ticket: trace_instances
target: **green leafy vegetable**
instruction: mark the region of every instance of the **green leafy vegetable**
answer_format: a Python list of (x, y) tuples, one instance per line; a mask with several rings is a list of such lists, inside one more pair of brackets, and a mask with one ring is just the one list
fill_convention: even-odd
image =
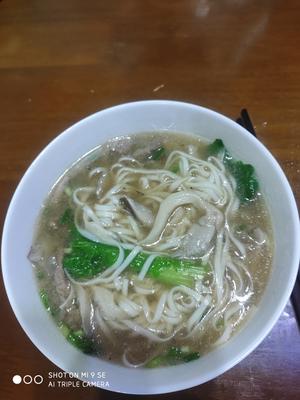
[(47, 311), (50, 311), (50, 307), (48, 294), (47, 293), (45, 289), (41, 289), (39, 293), (40, 295), (41, 300), (43, 304)]
[(45, 289), (41, 289), (39, 293), (41, 300), (43, 304), (46, 309), (50, 314), (54, 315), (56, 314), (56, 310), (55, 308), (50, 302), (48, 294)]
[(216, 325), (217, 329), (225, 328), (224, 327), (225, 323), (224, 322), (224, 318), (219, 318), (217, 321)]
[[(73, 279), (90, 279), (103, 271), (109, 267), (117, 260), (119, 253), (118, 247), (97, 242), (94, 242), (84, 237), (74, 228), (72, 228), (73, 220), (70, 221), (71, 238), (69, 246), (70, 250), (64, 255), (63, 262), (63, 266)], [(191, 287), (193, 286), (195, 279), (201, 279), (210, 269), (209, 265), (203, 263), (199, 260), (182, 260), (165, 256), (157, 256), (153, 261), (148, 271), (147, 276), (159, 281), (168, 285), (183, 285)], [(131, 263), (129, 267), (134, 272), (139, 273), (150, 254), (142, 252), (140, 252)], [(125, 258), (130, 252), (130, 250), (125, 250)]]
[(58, 325), (59, 329), (65, 338), (67, 338), (70, 332), (70, 329), (65, 323), (61, 322)]
[(238, 234), (240, 232), (244, 232), (246, 231), (248, 227), (245, 223), (241, 223), (241, 224), (236, 225), (235, 230)]
[[(101, 243), (97, 243), (87, 239), (77, 233), (76, 238), (72, 239), (70, 244), (71, 252), (64, 255), (63, 262), (63, 266), (74, 279), (89, 279), (100, 273), (113, 264), (117, 259), (120, 251), (117, 247)], [(205, 275), (210, 270), (208, 265), (204, 264), (200, 261), (186, 260), (182, 260), (164, 256), (157, 256), (153, 261), (146, 275), (168, 285), (183, 285), (192, 287), (195, 279), (199, 279)], [(129, 266), (134, 272), (139, 273), (150, 254), (140, 252), (134, 259)], [(130, 250), (125, 250), (125, 257), (129, 254)]]
[(258, 182), (255, 176), (255, 172), (254, 167), (250, 164), (246, 164), (241, 161), (237, 161), (232, 158), (226, 150), (224, 158), (224, 163), (233, 177), (235, 178), (237, 185), (236, 192), (242, 203), (253, 200), (256, 196), (259, 187)]
[(43, 271), (39, 270), (37, 270), (36, 275), (37, 279), (41, 280), (42, 279), (45, 277), (45, 273)]
[(184, 348), (172, 347), (164, 353), (150, 360), (145, 366), (148, 368), (155, 368), (163, 366), (175, 365), (184, 362), (189, 362), (197, 359), (200, 357), (200, 353), (196, 352), (193, 352), (185, 351)]
[(215, 139), (214, 142), (213, 142), (207, 146), (206, 153), (207, 153), (207, 157), (210, 156), (214, 156), (218, 155), (219, 152), (224, 150), (225, 148), (222, 140), (220, 139)]
[(73, 227), (74, 223), (73, 224), (74, 219), (74, 215), (71, 209), (69, 208), (67, 208), (61, 216), (59, 220), (59, 223), (62, 225), (66, 225), (70, 228)]
[(145, 365), (146, 368), (155, 368), (168, 365), (167, 361), (166, 356), (160, 355), (161, 356), (157, 356), (152, 359), (147, 363)]
[[(75, 331), (68, 327), (69, 326), (62, 322), (57, 322), (57, 319), (55, 318), (59, 328), (62, 333), (66, 338), (69, 342), (82, 351), (86, 353), (91, 353), (95, 352), (94, 343), (84, 335), (84, 333), (82, 329)], [(48, 294), (45, 289), (40, 289), (40, 297), (47, 311), (54, 317), (56, 317), (57, 311), (54, 306), (50, 303)]]
[(86, 279), (91, 278), (103, 271), (114, 263), (117, 259), (119, 251), (117, 247), (91, 241), (83, 237), (77, 231), (77, 235), (71, 241), (70, 246), (71, 250), (70, 253), (66, 254), (63, 259), (63, 266), (74, 279)]
[(72, 193), (72, 189), (70, 187), (66, 187), (64, 190), (64, 193), (69, 197), (71, 197)]
[(75, 331), (68, 327), (65, 323), (61, 322), (59, 325), (59, 328), (62, 333), (69, 342), (77, 348), (85, 353), (91, 354), (90, 353), (95, 353), (95, 347), (93, 341), (87, 338), (82, 329)]
[(85, 353), (93, 353), (95, 349), (94, 348), (94, 343), (84, 335), (83, 331), (81, 330), (76, 331), (70, 330), (70, 332), (67, 337), (67, 340), (77, 348)]
[(171, 164), (170, 171), (176, 174), (180, 171), (180, 168), (178, 163), (174, 163), (172, 166)]
[(255, 171), (253, 166), (233, 159), (225, 147), (223, 142), (221, 139), (217, 139), (207, 146), (207, 156), (216, 156), (222, 151), (224, 151), (224, 156), (223, 160), (226, 167), (228, 171), (235, 179), (237, 184), (236, 193), (242, 203), (253, 200), (256, 196), (259, 188), (258, 182), (255, 176)]
[(159, 160), (163, 157), (165, 156), (166, 151), (164, 147), (162, 146), (160, 146), (155, 149), (151, 150), (150, 154), (148, 158), (155, 161)]

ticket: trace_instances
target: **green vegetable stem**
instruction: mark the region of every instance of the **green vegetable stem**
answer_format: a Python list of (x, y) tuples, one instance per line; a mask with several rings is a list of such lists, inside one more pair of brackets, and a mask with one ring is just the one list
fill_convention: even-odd
[(155, 357), (148, 362), (145, 366), (147, 368), (155, 368), (165, 366), (175, 365), (184, 362), (189, 362), (197, 359), (200, 357), (200, 353), (196, 352), (190, 352), (183, 349), (185, 348), (174, 347), (170, 347), (167, 351), (160, 355)]
[[(69, 246), (71, 251), (63, 256), (63, 266), (73, 279), (89, 279), (102, 272), (113, 264), (117, 260), (119, 253), (118, 247), (92, 241), (83, 237), (78, 231), (77, 234), (72, 236), (71, 241)], [(182, 260), (165, 256), (157, 256), (153, 261), (147, 273), (147, 276), (168, 285), (184, 285), (189, 287), (193, 286), (195, 279), (201, 279), (210, 269), (208, 265), (203, 263), (199, 260)], [(131, 263), (129, 267), (134, 273), (139, 273), (150, 254), (140, 252)], [(125, 258), (130, 252), (130, 250), (125, 250)]]

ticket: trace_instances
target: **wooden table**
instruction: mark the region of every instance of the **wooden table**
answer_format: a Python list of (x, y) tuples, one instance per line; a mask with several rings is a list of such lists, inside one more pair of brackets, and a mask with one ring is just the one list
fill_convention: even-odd
[[(0, 218), (2, 223), (11, 197), (19, 180), (30, 163), (42, 148), (66, 127), (85, 116), (108, 106), (128, 101), (146, 99), (178, 99), (204, 105), (236, 119), (242, 107), (247, 107), (255, 124), (258, 136), (277, 158), (289, 178), (299, 204), (300, 194), (300, 3), (296, 0), (160, 0), (101, 0), (42, 0), (2, 0), (0, 4), (0, 155)], [(292, 308), (289, 304), (271, 333), (255, 351), (237, 366), (213, 381), (177, 394), (162, 395), (161, 398), (238, 399), (300, 399), (300, 348), (299, 333)], [(92, 388), (50, 388), (45, 384), (38, 385), (12, 384), (13, 374), (47, 375), (49, 371), (59, 371), (31, 343), (15, 319), (4, 290), (1, 285), (0, 374), (0, 399), (81, 399), (125, 398), (130, 397)]]

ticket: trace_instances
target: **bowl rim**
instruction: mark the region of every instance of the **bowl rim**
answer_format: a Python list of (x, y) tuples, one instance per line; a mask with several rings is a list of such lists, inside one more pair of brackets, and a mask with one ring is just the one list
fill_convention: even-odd
[[(36, 166), (40, 159), (44, 158), (50, 148), (65, 136), (70, 135), (75, 128), (83, 126), (87, 122), (93, 119), (97, 119), (99, 115), (113, 112), (130, 107), (149, 106), (149, 105), (160, 106), (171, 106), (188, 107), (208, 114), (222, 121), (231, 123), (235, 130), (239, 129), (245, 135), (249, 135), (249, 139), (261, 147), (264, 153), (272, 162), (277, 174), (280, 178), (283, 187), (288, 194), (290, 211), (293, 215), (293, 231), (294, 235), (293, 240), (295, 244), (293, 258), (294, 262), (291, 268), (291, 279), (288, 281), (284, 295), (282, 295), (281, 300), (269, 321), (259, 333), (256, 338), (250, 342), (243, 352), (238, 354), (235, 358), (228, 361), (220, 368), (216, 368), (216, 372), (202, 382), (188, 379), (170, 384), (166, 383), (163, 389), (161, 387), (156, 390), (142, 392), (126, 391), (121, 391), (123, 393), (140, 394), (153, 394), (173, 392), (193, 387), (208, 381), (218, 376), (231, 368), (242, 360), (247, 356), (258, 346), (271, 330), (279, 318), (291, 294), (297, 274), (300, 255), (300, 231), (298, 210), (292, 190), (285, 174), (277, 161), (267, 148), (256, 138), (251, 135), (248, 131), (229, 118), (213, 110), (192, 103), (170, 100), (144, 100), (125, 103), (103, 109), (85, 117), (67, 128), (48, 143), (39, 153), (27, 168), (15, 190), (9, 205), (5, 219), (3, 228), (1, 250), (2, 272), (5, 289), (11, 306), (20, 325), (34, 345), (52, 362), (60, 368), (66, 370), (63, 366), (59, 365), (51, 353), (40, 346), (32, 336), (30, 330), (19, 312), (18, 306), (15, 302), (13, 289), (8, 282), (8, 275), (9, 255), (7, 252), (7, 233), (10, 222), (12, 212), (18, 200), (18, 194), (26, 183), (26, 178)], [(107, 388), (107, 390), (118, 392), (119, 390)]]

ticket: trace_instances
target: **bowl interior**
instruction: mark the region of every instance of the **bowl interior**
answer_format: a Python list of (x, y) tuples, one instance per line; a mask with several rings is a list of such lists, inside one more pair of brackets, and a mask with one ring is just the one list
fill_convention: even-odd
[[(185, 103), (166, 101), (146, 101), (117, 106), (92, 115), (69, 128), (46, 147), (28, 169), (19, 185), (11, 202), (5, 222), (2, 245), (2, 261), (4, 282), (11, 305), (21, 325), (34, 344), (53, 362), (65, 371), (78, 373), (79, 378), (95, 381), (90, 374), (88, 379), (81, 373), (104, 371), (109, 385), (106, 389), (128, 393), (143, 394), (171, 392), (200, 384), (219, 375), (237, 363), (253, 350), (264, 338), (277, 320), (289, 297), (295, 280), (299, 259), (299, 245), (300, 241), (298, 215), (294, 197), (284, 174), (275, 160), (262, 144), (236, 123), (219, 114), (204, 108)], [(270, 279), (257, 311), (250, 319), (244, 328), (227, 343), (192, 363), (158, 370), (134, 370), (112, 364), (81, 353), (67, 343), (41, 305), (31, 267), (27, 257), (31, 243), (35, 222), (43, 202), (52, 186), (65, 170), (84, 154), (93, 148), (116, 136), (145, 132), (162, 130), (198, 134), (209, 139), (222, 138), (225, 144), (236, 157), (254, 165), (272, 216), (275, 240), (275, 250), (273, 268)]]

